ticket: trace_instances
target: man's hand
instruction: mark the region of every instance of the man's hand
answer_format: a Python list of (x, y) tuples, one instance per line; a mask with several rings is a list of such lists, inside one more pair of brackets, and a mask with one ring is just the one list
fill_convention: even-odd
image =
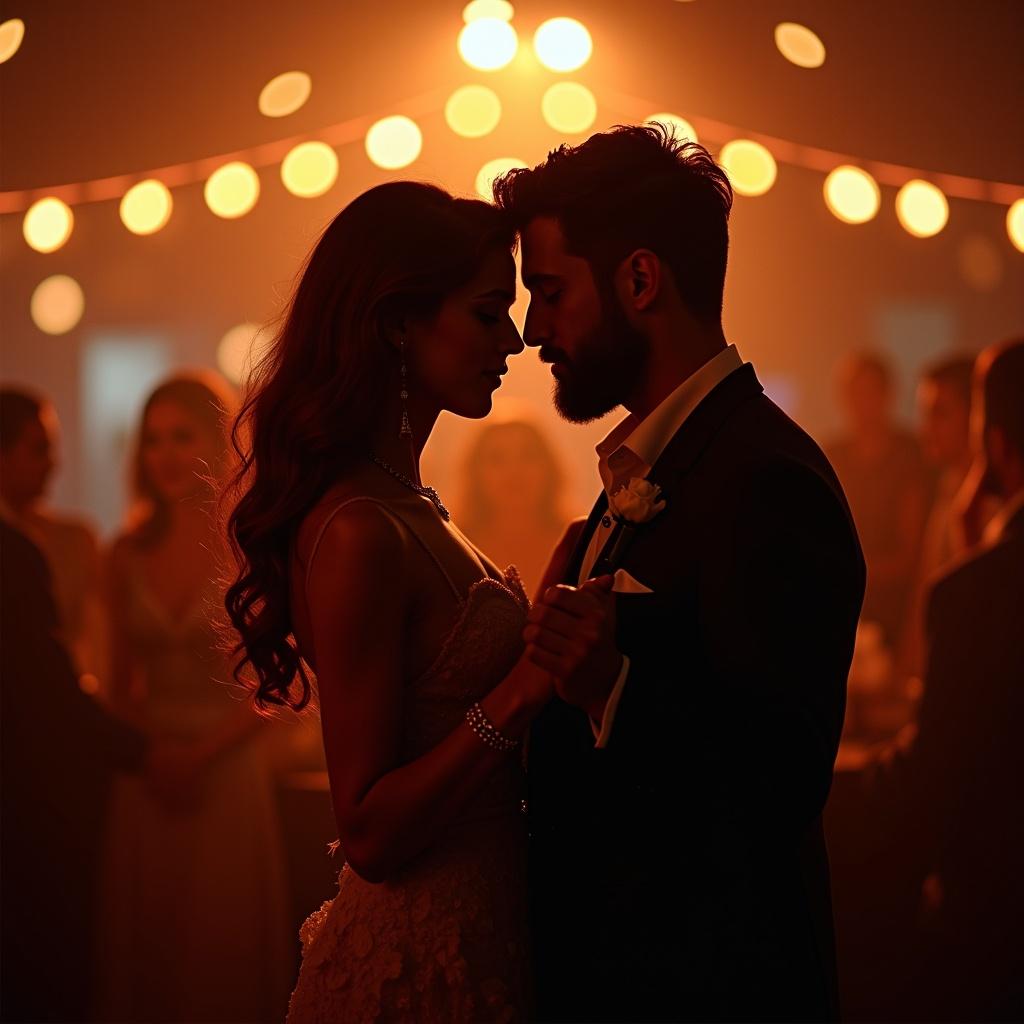
[(606, 704), (622, 667), (622, 656), (615, 645), (615, 619), (612, 589), (614, 577), (610, 575), (587, 581), (581, 588), (560, 585), (549, 588), (532, 610), (524, 634), (529, 660), (555, 677), (556, 692), (563, 700), (587, 713), (594, 722), (601, 722)]

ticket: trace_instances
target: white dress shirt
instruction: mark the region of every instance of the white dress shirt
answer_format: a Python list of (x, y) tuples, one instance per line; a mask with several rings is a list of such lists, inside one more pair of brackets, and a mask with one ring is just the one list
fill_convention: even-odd
[[(632, 414), (616, 426), (596, 448), (599, 461), (599, 473), (608, 497), (634, 479), (645, 479), (669, 443), (696, 408), (714, 389), (743, 364), (735, 346), (731, 345), (713, 357), (683, 382), (641, 422)], [(605, 708), (601, 724), (591, 723), (598, 748), (607, 747), (615, 715), (629, 671), (629, 660), (623, 655), (623, 666)], [(610, 515), (605, 515), (595, 529), (582, 563), (579, 584), (587, 580), (615, 525)]]

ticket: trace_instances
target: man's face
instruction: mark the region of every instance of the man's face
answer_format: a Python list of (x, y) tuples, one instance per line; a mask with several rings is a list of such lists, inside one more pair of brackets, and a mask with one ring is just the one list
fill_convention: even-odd
[(0, 473), (4, 497), (15, 504), (34, 502), (44, 495), (49, 480), (56, 465), (56, 447), (59, 428), (55, 413), (51, 407), (45, 405), (39, 415), (26, 422), (17, 438), (3, 452), (0, 458)]
[(964, 461), (969, 452), (969, 406), (953, 386), (930, 379), (924, 379), (918, 387), (919, 434), (923, 451), (932, 464), (941, 467), (955, 466)]
[(528, 346), (539, 347), (541, 361), (551, 364), (555, 383), (554, 403), (564, 419), (583, 424), (599, 418), (624, 402), (633, 391), (644, 370), (648, 352), (647, 338), (630, 324), (610, 286), (600, 288), (586, 259), (568, 253), (562, 229), (555, 218), (538, 218), (530, 222), (522, 234), (522, 278), (531, 297), (525, 323), (524, 340)]

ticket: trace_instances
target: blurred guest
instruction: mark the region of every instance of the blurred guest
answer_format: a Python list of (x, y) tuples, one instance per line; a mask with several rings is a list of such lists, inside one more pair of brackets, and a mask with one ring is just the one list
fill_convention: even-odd
[(922, 451), (928, 463), (939, 474), (921, 550), (920, 573), (922, 580), (930, 579), (966, 549), (966, 543), (953, 512), (953, 499), (963, 484), (971, 464), (969, 427), (974, 356), (956, 356), (931, 366), (923, 372), (918, 390), (919, 434)]
[(248, 704), (229, 692), (230, 664), (220, 647), (211, 615), (219, 600), (217, 572), (221, 547), (214, 495), (229, 466), (227, 423), (235, 401), (220, 378), (198, 374), (173, 377), (156, 388), (145, 404), (137, 445), (135, 483), (139, 504), (132, 526), (115, 541), (109, 557), (112, 693), (115, 703), (157, 735), (177, 743), (189, 766), (185, 785), (169, 792), (126, 781), (116, 788), (105, 864), (102, 989), (99, 1017), (119, 1021), (267, 1021), (283, 1017), (291, 966), (283, 855), (270, 770), (257, 739), (261, 721)]
[(922, 670), (923, 644), (923, 606), (927, 590), (935, 576), (966, 550), (966, 541), (959, 518), (954, 512), (954, 497), (962, 486), (971, 463), (969, 427), (974, 356), (951, 356), (924, 369), (919, 383), (917, 397), (919, 438), (923, 455), (937, 476), (930, 509), (923, 534), (914, 590), (912, 612), (905, 634), (906, 641), (902, 661), (905, 674), (917, 678)]
[(972, 436), (979, 493), (997, 494), (1003, 505), (988, 546), (961, 561), (935, 584), (927, 605), (927, 666), (917, 734), (913, 746), (893, 763), (888, 788), (899, 796), (891, 840), (913, 851), (922, 885), (922, 997), (933, 997), (923, 1009), (927, 1018), (957, 1020), (1024, 1020), (1024, 947), (1020, 940), (1020, 923), (1024, 916), (1024, 811), (1020, 796), (1024, 780), (1024, 564), (1024, 344), (1023, 337), (983, 351), (976, 367)]
[(859, 353), (846, 360), (839, 375), (839, 401), (846, 423), (846, 434), (825, 449), (846, 492), (861, 541), (868, 569), (867, 588), (862, 620), (880, 624), (889, 648), (898, 648), (910, 603), (919, 546), (926, 515), (927, 485), (924, 466), (916, 440), (897, 426), (893, 416), (893, 384), (891, 366), (878, 354)]
[(519, 417), (485, 424), (477, 433), (464, 461), (464, 494), (461, 515), (464, 531), (478, 547), (484, 550), (501, 566), (516, 565), (529, 594), (539, 584), (550, 555), (563, 535), (569, 519), (564, 508), (564, 479), (555, 452), (538, 425), (528, 419)]
[(80, 675), (87, 673), (92, 677), (103, 674), (101, 607), (98, 546), (93, 530), (82, 521), (58, 515), (44, 506), (43, 500), (57, 461), (59, 425), (54, 407), (43, 398), (20, 388), (7, 387), (0, 389), (0, 516), (31, 539), (43, 553), (50, 569), (58, 611), (61, 638), (69, 649)]
[(140, 731), (114, 718), (80, 689), (72, 661), (57, 635), (58, 618), (45, 557), (29, 538), (0, 519), (0, 675), (2, 691), (0, 878), (2, 933), (0, 1017), (3, 1021), (81, 1021), (88, 1015), (92, 941), (95, 925), (95, 880), (101, 823), (112, 773), (158, 767), (159, 755)]

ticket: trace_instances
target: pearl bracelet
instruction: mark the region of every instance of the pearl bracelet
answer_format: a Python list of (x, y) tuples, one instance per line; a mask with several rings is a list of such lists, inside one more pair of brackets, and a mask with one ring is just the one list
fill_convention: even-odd
[(475, 703), (466, 713), (466, 720), (471, 729), (480, 740), (493, 749), (502, 753), (507, 753), (516, 749), (518, 742), (500, 732), (487, 717), (479, 704)]

